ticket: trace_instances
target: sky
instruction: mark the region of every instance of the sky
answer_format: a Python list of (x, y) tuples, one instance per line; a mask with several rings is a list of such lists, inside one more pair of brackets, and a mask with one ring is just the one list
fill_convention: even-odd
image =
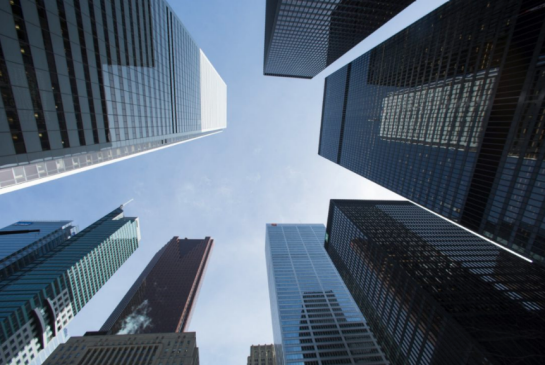
[(68, 327), (70, 335), (75, 336), (99, 329), (154, 254), (174, 236), (193, 238), (213, 237), (215, 244), (189, 329), (196, 332), (201, 365), (232, 365), (245, 363), (251, 345), (272, 343), (272, 330), (265, 259), (265, 223), (326, 223), (330, 199), (400, 199), (402, 198), (317, 155), (324, 78), (442, 4), (446, 0), (418, 0), (400, 14), (313, 79), (307, 80), (262, 76), (265, 11), (265, 0), (168, 0), (171, 6), (227, 84), (228, 94), (228, 127), (221, 133), (0, 196), (0, 228), (20, 220), (72, 220), (82, 229), (128, 200), (135, 199), (125, 208), (126, 216), (140, 217), (142, 238), (140, 247), (74, 319)]

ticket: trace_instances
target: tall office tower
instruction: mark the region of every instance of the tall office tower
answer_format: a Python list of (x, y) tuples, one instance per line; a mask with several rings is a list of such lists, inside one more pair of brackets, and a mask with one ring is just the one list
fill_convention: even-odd
[(50, 251), (69, 238), (77, 232), (76, 228), (70, 224), (70, 221), (50, 221), (46, 222), (24, 221), (20, 221), (8, 226), (0, 229), (0, 282), (12, 274), (20, 270), (41, 256)]
[(359, 201), (331, 200), (325, 247), (383, 349), (392, 364), (545, 364), (545, 268), (526, 261), (499, 245), (494, 244), (447, 220), (407, 201)]
[(362, 363), (369, 364), (387, 364), (385, 357), (378, 346), (361, 313), (323, 247), (325, 228), (322, 224), (266, 224), (266, 256), (272, 316), (277, 365), (317, 365)]
[(463, 225), (536, 261), (545, 262), (545, 125), (543, 121), (545, 109), (543, 96), (545, 81), (545, 8), (542, 1), (520, 0), (458, 0), (447, 3), (330, 76), (326, 79), (319, 151), (320, 155), (411, 200)]
[(226, 127), (226, 85), (165, 0), (76, 0), (37, 1), (14, 0), (0, 2), (0, 194), (110, 163), (219, 132)]
[(71, 337), (66, 344), (59, 346), (43, 365), (115, 365), (119, 364), (132, 365), (139, 365), (143, 364), (150, 365), (172, 364), (199, 365), (199, 350), (196, 344), (196, 337), (194, 332), (179, 333), (144, 334), (132, 335), (101, 335), (87, 334), (82, 337)]
[(182, 332), (186, 330), (189, 324), (193, 308), (195, 304), (214, 242), (209, 236), (204, 239), (181, 239), (175, 236), (155, 255), (114, 311), (104, 324), (100, 331), (111, 334), (130, 334), (151, 333)]
[(77, 234), (59, 244), (53, 249), (37, 258), (0, 282), (0, 364), (27, 364), (35, 358), (38, 352), (48, 346), (70, 321), (105, 283), (134, 251), (138, 246), (140, 237), (138, 219), (124, 217), (122, 205)]
[(250, 351), (250, 355), (247, 359), (247, 365), (276, 365), (277, 363), (275, 353), (275, 349), (274, 345), (252, 345)]
[(371, 0), (329, 0), (319, 1), (305, 0), (296, 2), (288, 0), (267, 0), (266, 9), (264, 63), (264, 75), (302, 78), (311, 79), (328, 66), (411, 4), (415, 0), (383, 0), (379, 2)]

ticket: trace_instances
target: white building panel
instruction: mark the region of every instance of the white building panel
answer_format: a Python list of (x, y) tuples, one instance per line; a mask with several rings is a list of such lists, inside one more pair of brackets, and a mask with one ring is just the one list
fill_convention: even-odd
[(201, 49), (200, 56), (201, 105), (201, 127), (203, 132), (227, 128), (227, 88), (225, 83)]

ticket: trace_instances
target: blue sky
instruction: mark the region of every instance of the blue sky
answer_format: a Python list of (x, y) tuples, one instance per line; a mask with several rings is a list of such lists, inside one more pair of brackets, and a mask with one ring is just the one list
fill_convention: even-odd
[(22, 220), (74, 220), (81, 229), (127, 200), (134, 198), (134, 202), (127, 206), (126, 214), (140, 217), (142, 233), (141, 246), (70, 324), (70, 335), (81, 335), (85, 332), (98, 329), (156, 251), (174, 236), (193, 238), (214, 237), (215, 245), (190, 327), (197, 335), (202, 365), (245, 363), (251, 344), (272, 343), (272, 333), (264, 251), (265, 223), (326, 223), (329, 200), (333, 198), (356, 199), (401, 199), (394, 194), (324, 159), (317, 154), (324, 78), (328, 75), (443, 3), (445, 0), (419, 0), (311, 81), (262, 76), (265, 0), (170, 0), (170, 4), (227, 84), (228, 90), (228, 128), (222, 133), (96, 169), (0, 196), (0, 227)]

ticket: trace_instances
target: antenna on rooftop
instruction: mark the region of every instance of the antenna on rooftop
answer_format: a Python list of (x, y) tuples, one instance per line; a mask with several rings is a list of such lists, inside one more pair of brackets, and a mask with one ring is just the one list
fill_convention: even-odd
[(123, 209), (123, 208), (134, 200), (132, 197), (130, 200), (120, 206), (121, 209)]

